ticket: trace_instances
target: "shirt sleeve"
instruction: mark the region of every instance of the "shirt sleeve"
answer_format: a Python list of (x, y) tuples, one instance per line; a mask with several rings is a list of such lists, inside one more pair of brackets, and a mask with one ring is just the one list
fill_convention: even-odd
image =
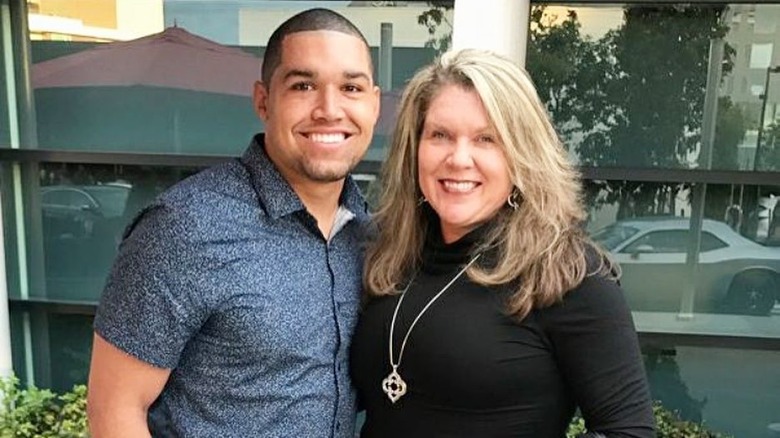
[(596, 275), (586, 277), (580, 286), (566, 294), (562, 302), (550, 308), (544, 323), (553, 345), (558, 365), (585, 420), (586, 427), (592, 435), (587, 436), (624, 437), (655, 437), (652, 404), (633, 320), (622, 291), (615, 281)]
[(175, 368), (185, 345), (206, 319), (208, 313), (199, 293), (198, 282), (198, 253), (192, 250), (194, 246), (187, 234), (189, 227), (182, 213), (158, 204), (141, 212), (125, 233), (125, 237), (107, 280), (97, 311), (94, 324), (95, 331), (109, 343), (151, 365), (169, 369)]

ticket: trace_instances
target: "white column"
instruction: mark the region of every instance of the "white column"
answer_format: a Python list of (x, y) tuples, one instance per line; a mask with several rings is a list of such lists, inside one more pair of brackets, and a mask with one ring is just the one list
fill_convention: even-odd
[(455, 0), (454, 7), (452, 49), (471, 48), (488, 49), (508, 57), (522, 66), (525, 66), (526, 48), (530, 15), (530, 0)]
[[(4, 238), (4, 228), (2, 220), (2, 206), (0, 202), (0, 378), (9, 376), (13, 372), (12, 365), (10, 334), (9, 307), (7, 284)], [(15, 105), (11, 107), (11, 103), (15, 101), (15, 91), (13, 87), (13, 67), (12, 52), (10, 42), (10, 17), (9, 6), (6, 1), (0, 1), (0, 33), (0, 47), (2, 47), (3, 58), (1, 63), (6, 72), (7, 91), (9, 110), (9, 119), (15, 114)], [(11, 140), (18, 139), (17, 125), (14, 120), (4, 120), (1, 122), (8, 122), (11, 130)]]
[(8, 293), (6, 277), (6, 262), (4, 250), (4, 229), (2, 219), (2, 204), (0, 201), (0, 378), (9, 376), (13, 373), (13, 368), (11, 352), (10, 331), (9, 308)]

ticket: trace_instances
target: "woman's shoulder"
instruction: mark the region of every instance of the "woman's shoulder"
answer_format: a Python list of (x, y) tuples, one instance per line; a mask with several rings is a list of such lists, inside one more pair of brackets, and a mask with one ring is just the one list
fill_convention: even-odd
[(581, 282), (565, 293), (559, 302), (545, 309), (541, 309), (544, 319), (588, 320), (599, 319), (606, 319), (616, 321), (628, 321), (631, 317), (629, 308), (619, 281), (619, 268), (611, 262), (606, 254), (592, 245), (587, 247), (585, 252), (586, 262), (586, 272)]
[(587, 241), (583, 243), (583, 248), (586, 270), (586, 278), (589, 276), (602, 276), (606, 278), (612, 278), (616, 279), (620, 276), (620, 271), (618, 266), (611, 258), (608, 253), (592, 242)]

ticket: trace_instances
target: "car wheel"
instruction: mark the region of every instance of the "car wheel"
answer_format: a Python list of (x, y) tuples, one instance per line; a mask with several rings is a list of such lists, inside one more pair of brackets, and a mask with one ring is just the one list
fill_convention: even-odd
[(768, 315), (772, 309), (775, 303), (776, 295), (779, 284), (777, 275), (770, 272), (762, 271), (751, 271), (741, 273), (735, 276), (731, 284), (726, 298), (728, 310), (739, 314), (758, 315)]

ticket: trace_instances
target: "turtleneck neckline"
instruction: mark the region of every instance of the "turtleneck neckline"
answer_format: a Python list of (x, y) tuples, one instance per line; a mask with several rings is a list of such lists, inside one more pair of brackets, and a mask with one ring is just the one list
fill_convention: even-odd
[(460, 268), (467, 263), (476, 255), (475, 250), (482, 242), (482, 238), (490, 227), (490, 222), (480, 225), (457, 240), (451, 243), (444, 242), (439, 217), (432, 208), (428, 207), (429, 212), (428, 217), (429, 222), (422, 254), (422, 261), (421, 270), (431, 274), (441, 274)]

